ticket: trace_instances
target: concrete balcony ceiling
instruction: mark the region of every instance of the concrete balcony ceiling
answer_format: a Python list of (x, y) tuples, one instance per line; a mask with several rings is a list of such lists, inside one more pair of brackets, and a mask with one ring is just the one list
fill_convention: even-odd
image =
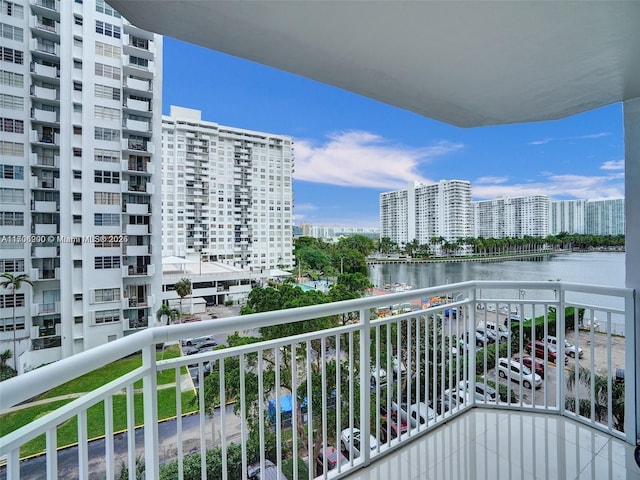
[(435, 119), (463, 127), (491, 125), (557, 119), (591, 109), (640, 96), (640, 2), (410, 2), (404, 1), (362, 2), (189, 2), (170, 0), (155, 3), (151, 10), (147, 0), (111, 0), (111, 5), (139, 27), (336, 86)]

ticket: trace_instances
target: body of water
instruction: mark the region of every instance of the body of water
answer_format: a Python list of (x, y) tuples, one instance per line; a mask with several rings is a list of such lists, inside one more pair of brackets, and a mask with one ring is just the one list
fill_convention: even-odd
[[(402, 283), (409, 285), (414, 289), (430, 287), (474, 280), (517, 281), (557, 281), (614, 287), (625, 287), (625, 254), (617, 252), (590, 252), (588, 253), (564, 253), (551, 256), (543, 256), (533, 259), (492, 262), (430, 263), (414, 264), (381, 264), (371, 265), (368, 270), (369, 278), (377, 289), (389, 284)], [(623, 309), (624, 304), (621, 298), (589, 295), (571, 291), (566, 297), (567, 301), (587, 305), (596, 305), (607, 308)], [(553, 297), (543, 290), (523, 291), (523, 300), (541, 300)], [(614, 314), (612, 321), (613, 332), (621, 334), (624, 330), (624, 318), (618, 314)], [(493, 298), (513, 298), (513, 291), (491, 290)], [(524, 305), (524, 316), (537, 316), (539, 312), (532, 312), (531, 306)], [(594, 311), (589, 314), (601, 319), (607, 318), (602, 311)], [(603, 321), (600, 328), (604, 328)]]
[(399, 283), (406, 283), (415, 289), (473, 280), (532, 281), (558, 280), (568, 282), (618, 287), (624, 287), (625, 279), (625, 254), (617, 252), (591, 252), (587, 253), (566, 253), (523, 260), (512, 260), (496, 262), (473, 262), (405, 264), (378, 264), (369, 266), (368, 272), (369, 278), (376, 288), (381, 288), (386, 284)]

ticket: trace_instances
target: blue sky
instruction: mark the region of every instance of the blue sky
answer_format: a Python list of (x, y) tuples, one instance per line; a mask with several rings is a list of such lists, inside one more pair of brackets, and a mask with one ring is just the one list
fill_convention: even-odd
[(293, 136), (296, 154), (294, 180), (294, 224), (301, 224), (378, 227), (379, 193), (406, 188), (409, 181), (436, 182), (443, 179), (459, 179), (471, 181), (474, 200), (545, 193), (552, 199), (624, 197), (624, 154), (621, 103), (557, 121), (468, 129), (455, 127), (314, 81), (164, 37), (163, 113), (168, 114), (170, 105), (199, 109), (203, 119), (224, 125)]

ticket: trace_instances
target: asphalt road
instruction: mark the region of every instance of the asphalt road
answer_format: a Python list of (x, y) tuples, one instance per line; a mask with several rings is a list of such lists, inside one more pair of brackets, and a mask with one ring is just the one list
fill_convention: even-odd
[[(175, 419), (159, 423), (159, 459), (161, 464), (177, 459), (177, 423)], [(182, 420), (183, 450), (184, 454), (198, 453), (200, 449), (200, 414), (187, 415)], [(105, 453), (105, 442), (103, 438), (89, 442), (89, 480), (103, 480), (106, 476)], [(69, 447), (58, 451), (58, 478), (65, 479), (72, 479), (79, 478), (78, 455), (78, 447)], [(20, 474), (20, 480), (40, 480), (46, 477), (46, 457), (42, 455), (21, 461)], [(121, 466), (126, 464), (128, 456), (128, 442), (127, 435), (123, 433), (114, 435), (114, 446), (116, 475), (120, 470)], [(227, 425), (227, 437), (230, 441), (239, 442), (240, 438), (240, 419), (233, 414), (233, 407), (229, 404), (225, 409), (225, 414)], [(206, 448), (211, 448), (219, 443), (219, 430), (212, 433), (210, 416), (205, 417), (205, 428)], [(135, 435), (136, 455), (144, 456), (144, 436), (143, 427), (136, 429)], [(0, 471), (0, 480), (6, 479), (6, 466), (1, 466)], [(215, 411), (216, 427), (219, 425), (220, 409)]]

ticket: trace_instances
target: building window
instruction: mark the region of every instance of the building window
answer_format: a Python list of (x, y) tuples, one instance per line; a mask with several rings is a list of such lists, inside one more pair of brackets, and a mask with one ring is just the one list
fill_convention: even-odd
[(77, 324), (82, 324), (83, 322), (83, 317), (81, 316), (74, 316), (74, 323)]
[(112, 184), (119, 184), (120, 177), (120, 172), (108, 171), (96, 170), (94, 174), (94, 179), (95, 183)]
[[(7, 317), (5, 318), (0, 318), (0, 331), (14, 331), (14, 317)], [(25, 316), (20, 316), (15, 318), (15, 330), (25, 330)]]
[(24, 259), (0, 259), (0, 273), (13, 272), (24, 272)]
[(9, 86), (18, 87), (23, 87), (24, 83), (24, 75), (18, 73), (2, 70), (0, 70), (0, 84)]
[(96, 11), (100, 13), (104, 13), (106, 15), (112, 16), (116, 18), (120, 18), (121, 17), (120, 13), (116, 10), (114, 9), (102, 0), (96, 0)]
[(76, 259), (74, 260), (73, 261), (73, 267), (76, 268), (82, 268), (82, 260)]
[(98, 76), (120, 80), (121, 76), (121, 68), (112, 66), (99, 63), (95, 63), (95, 74)]
[(7, 204), (24, 204), (24, 190), (22, 189), (4, 188), (0, 187), (0, 203)]
[(82, 199), (82, 194), (79, 192), (73, 192), (73, 201), (81, 201)]
[(0, 37), (10, 40), (13, 40), (22, 42), (24, 38), (23, 37), (23, 29), (15, 26), (3, 23), (0, 23)]
[(120, 100), (121, 96), (121, 92), (120, 89), (108, 86), (97, 84), (95, 84), (94, 89), (94, 93), (97, 98), (103, 98), (113, 100)]
[(119, 256), (106, 256), (102, 257), (94, 257), (94, 269), (107, 269), (120, 268), (121, 265)]
[(120, 136), (120, 132), (119, 130), (101, 127), (95, 127), (94, 133), (94, 137), (96, 140), (115, 141), (119, 140)]
[(0, 164), (0, 178), (8, 179), (23, 180), (24, 178), (24, 167), (21, 166), (7, 165)]
[[(14, 308), (14, 294), (8, 294), (6, 295), (0, 295), (0, 308)], [(25, 306), (25, 293), (16, 293), (15, 298), (15, 307), (21, 307)]]
[(95, 324), (114, 323), (120, 321), (120, 310), (116, 309), (111, 310), (97, 311), (95, 313)]
[(120, 27), (109, 23), (96, 20), (95, 25), (95, 32), (110, 37), (117, 38), (121, 38), (121, 32)]
[(74, 301), (82, 301), (83, 297), (84, 296), (80, 293), (81, 294), (74, 294)]
[(23, 65), (24, 61), (24, 54), (22, 51), (13, 49), (6, 47), (0, 47), (0, 60), (2, 60), (11, 63)]
[(98, 213), (94, 213), (94, 226), (120, 226), (120, 214)]
[(98, 289), (94, 290), (93, 295), (93, 299), (94, 303), (103, 303), (108, 302), (119, 301), (121, 297), (120, 290), (119, 288), (109, 288), (105, 289)]
[(0, 4), (1, 8), (0, 10), (3, 16), (11, 16), (22, 19), (24, 14), (23, 6), (7, 0), (2, 0)]
[(82, 177), (82, 172), (78, 170), (73, 170), (73, 178), (76, 179), (81, 179)]
[(81, 16), (75, 15), (74, 16), (74, 24), (77, 25), (82, 26), (83, 24), (83, 19)]
[(95, 51), (96, 55), (99, 55), (111, 58), (115, 58), (119, 59), (121, 56), (121, 50), (120, 46), (110, 44), (96, 41), (95, 46)]
[(0, 212), (0, 226), (24, 226), (24, 213), (18, 212), (4, 211), (6, 212)]
[(148, 63), (150, 62), (146, 59), (130, 55), (129, 57), (129, 61), (130, 65), (135, 66), (142, 68), (148, 68)]
[(24, 133), (24, 121), (15, 119), (7, 118), (0, 118), (0, 131), (11, 133)]
[(94, 160), (99, 162), (118, 163), (120, 162), (120, 154), (118, 151), (102, 149), (95, 149), (94, 154)]
[(120, 205), (120, 193), (114, 192), (94, 192), (94, 203), (97, 205)]
[(72, 219), (74, 224), (82, 224), (82, 216), (80, 215), (73, 215)]
[(23, 110), (24, 106), (24, 101), (23, 97), (6, 94), (0, 94), (0, 108), (3, 108), (17, 110)]
[(82, 91), (82, 82), (74, 81), (73, 83), (73, 87), (74, 91)]

